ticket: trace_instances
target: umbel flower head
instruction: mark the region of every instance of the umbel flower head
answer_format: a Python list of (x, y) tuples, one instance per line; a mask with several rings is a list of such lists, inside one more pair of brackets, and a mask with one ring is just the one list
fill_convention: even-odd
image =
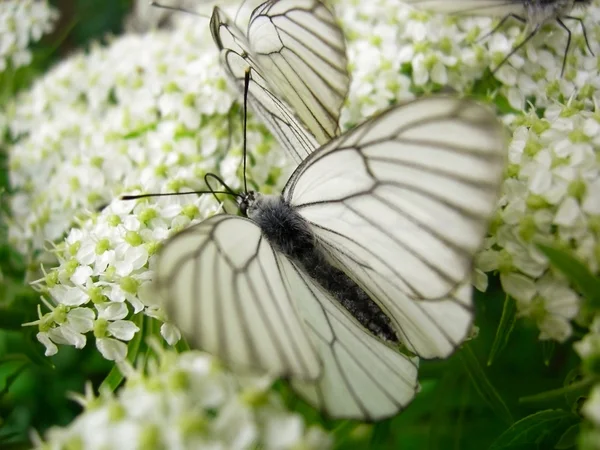
[[(231, 187), (239, 187), (240, 147), (239, 109), (219, 67), (217, 51), (200, 18), (180, 16), (174, 30), (118, 37), (106, 47), (97, 46), (58, 65), (12, 105), (8, 112), (9, 129), (16, 142), (10, 150), (11, 178), (19, 193), (12, 198), (13, 222), (10, 231), (11, 241), (24, 251), (39, 251), (50, 243), (58, 266), (48, 269), (37, 285), (49, 306), (41, 308), (38, 339), (46, 345), (48, 355), (57, 352), (57, 343), (82, 347), (92, 334), (99, 349), (107, 359), (122, 360), (126, 353), (126, 344), (136, 333), (135, 319), (139, 313), (165, 320), (151, 284), (156, 251), (166, 237), (216, 212), (220, 206), (211, 197), (181, 196), (132, 202), (115, 200), (122, 192), (169, 192), (201, 189), (206, 172), (218, 172)], [(501, 52), (508, 53), (516, 41), (515, 27), (499, 32), (486, 40), (478, 41), (493, 25), (488, 18), (445, 17), (420, 11), (393, 0), (356, 3), (339, 0), (338, 13), (347, 38), (353, 82), (341, 123), (346, 128), (388, 105), (446, 86), (466, 95), (476, 93), (500, 107), (512, 136), (506, 180), (486, 248), (478, 259), (478, 287), (485, 288), (485, 272), (499, 272), (504, 289), (516, 298), (520, 315), (531, 319), (540, 329), (540, 339), (566, 340), (571, 334), (570, 321), (579, 313), (579, 297), (536, 248), (536, 242), (554, 243), (576, 252), (594, 271), (598, 271), (598, 170), (597, 79), (589, 77), (589, 58), (579, 41), (574, 43), (565, 76), (559, 79), (564, 47), (554, 43), (555, 32), (545, 29), (492, 77), (486, 70)], [(261, 126), (249, 121), (249, 175), (252, 185), (266, 194), (281, 187), (289, 170), (284, 154)], [(600, 9), (593, 5), (586, 12), (585, 24), (589, 35), (600, 32)], [(179, 333), (167, 322), (160, 331), (170, 344), (178, 341)], [(523, 76), (534, 69), (536, 84)]]
[[(162, 241), (171, 234), (214, 213), (220, 207), (212, 198), (187, 195), (143, 202), (117, 200), (120, 194), (126, 192), (175, 192), (204, 188), (203, 176), (208, 172), (219, 173), (233, 189), (239, 186), (238, 171), (241, 159), (239, 109), (221, 74), (217, 52), (205, 27), (198, 27), (197, 18), (183, 17), (177, 31), (157, 31), (143, 35), (125, 35), (106, 47), (94, 46), (88, 54), (79, 54), (61, 63), (15, 101), (9, 112), (10, 131), (17, 141), (11, 150), (11, 180), (18, 192), (12, 199), (13, 223), (8, 237), (16, 246), (25, 252), (39, 252), (52, 241), (50, 253), (59, 263), (35, 284), (47, 301), (36, 324), (39, 328), (38, 338), (46, 347), (46, 355), (54, 354), (58, 349), (56, 344), (83, 347), (92, 333), (98, 348), (108, 360), (122, 360), (126, 354), (126, 343), (139, 331), (131, 316), (141, 313), (165, 320), (149, 285), (152, 278), (152, 258)], [(286, 162), (281, 152), (270, 152), (273, 140), (260, 126), (251, 121), (248, 130), (248, 143), (260, 165), (249, 162), (249, 176), (252, 183), (267, 189), (285, 179), (279, 176)], [(165, 323), (160, 330), (169, 343), (179, 340), (178, 330)]]
[(58, 16), (57, 11), (51, 7), (47, 1), (29, 0), (3, 0), (0, 4), (0, 73), (10, 68), (15, 69), (27, 65), (31, 62), (32, 56), (29, 48), (30, 44), (39, 41), (44, 34), (52, 30), (54, 23)]
[(116, 395), (106, 390), (96, 397), (88, 384), (85, 396), (79, 395), (73, 396), (85, 409), (68, 427), (50, 429), (42, 440), (36, 436), (36, 448), (42, 450), (70, 448), (83, 448), (90, 450), (111, 448), (128, 449), (168, 448), (173, 450), (206, 448), (221, 449), (286, 449), (299, 448), (313, 450), (331, 448), (331, 438), (319, 428), (307, 426), (301, 416), (287, 411), (278, 395), (269, 389), (273, 380), (268, 377), (253, 377), (237, 378), (222, 370), (217, 362), (207, 354), (193, 351), (178, 355), (154, 345), (159, 355), (158, 360), (148, 361), (146, 372), (135, 370), (125, 363), (120, 365), (128, 380)]

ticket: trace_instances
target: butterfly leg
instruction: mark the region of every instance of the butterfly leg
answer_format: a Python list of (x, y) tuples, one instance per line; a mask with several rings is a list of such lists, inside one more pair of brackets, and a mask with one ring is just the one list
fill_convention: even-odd
[(566, 65), (566, 62), (571, 42), (572, 37), (572, 33), (571, 31), (564, 23), (560, 18), (555, 19), (561, 27), (567, 32), (567, 42), (564, 53), (561, 71), (561, 77), (563, 76)]
[(582, 18), (571, 16), (564, 16), (564, 17), (569, 19), (574, 20), (580, 23), (587, 49), (592, 56), (596, 56), (592, 50), (588, 39), (587, 32), (585, 25)]
[(512, 49), (506, 57), (498, 64), (496, 68), (492, 70), (492, 74), (494, 74), (509, 58), (517, 52), (529, 41), (535, 36), (539, 30), (539, 25), (532, 30), (522, 42)]
[(524, 24), (527, 22), (526, 19), (520, 16), (511, 13), (503, 17), (498, 24), (493, 29), (477, 40), (477, 42), (483, 41), (495, 33), (504, 26), (504, 25), (510, 18), (517, 20), (522, 23)]

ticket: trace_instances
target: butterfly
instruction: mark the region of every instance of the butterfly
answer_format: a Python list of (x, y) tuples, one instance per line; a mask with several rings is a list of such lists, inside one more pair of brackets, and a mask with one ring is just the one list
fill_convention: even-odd
[(377, 420), (394, 415), (412, 400), (418, 389), (418, 357), (437, 358), (449, 356), (469, 333), (473, 318), (470, 278), (474, 253), (481, 247), (496, 202), (503, 173), (506, 148), (504, 130), (490, 110), (470, 100), (441, 96), (424, 98), (392, 108), (339, 135), (339, 112), (348, 88), (343, 36), (331, 12), (318, 0), (282, 0), (265, 2), (253, 11), (246, 35), (216, 7), (210, 22), (228, 76), (241, 91), (247, 102), (299, 164), (280, 195), (266, 195), (253, 191), (233, 192), (241, 215), (217, 214), (170, 237), (157, 256), (156, 282), (170, 317), (192, 344), (217, 356), (235, 370), (257, 370), (288, 378), (299, 396), (332, 417)]
[(566, 18), (580, 23), (588, 51), (593, 55), (587, 36), (584, 24), (581, 18), (569, 15), (574, 8), (588, 6), (592, 0), (460, 0), (456, 1), (444, 0), (403, 0), (403, 2), (424, 9), (447, 14), (485, 15), (502, 17), (498, 25), (486, 35), (486, 37), (494, 33), (504, 25), (511, 18), (528, 25), (529, 31), (524, 40), (513, 48), (509, 53), (495, 68), (494, 72), (504, 64), (511, 56), (517, 52), (538, 33), (541, 27), (551, 21), (555, 21), (567, 32), (567, 41), (561, 69), (561, 77), (564, 73), (568, 52), (571, 44), (572, 32), (562, 20)]

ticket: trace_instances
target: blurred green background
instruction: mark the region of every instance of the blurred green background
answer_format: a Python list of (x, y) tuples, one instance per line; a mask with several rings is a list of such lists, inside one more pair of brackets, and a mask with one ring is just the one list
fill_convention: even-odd
[[(360, 425), (346, 421), (327, 421), (296, 399), (284, 385), (279, 387), (293, 407), (304, 413), (309, 420), (322, 423), (335, 434), (338, 448), (467, 449), (479, 450), (489, 448), (503, 432), (517, 421), (536, 413), (532, 423), (512, 435), (519, 437), (507, 442), (496, 442), (494, 449), (569, 448), (574, 446), (579, 417), (571, 410), (584, 390), (571, 389), (533, 399), (527, 398), (541, 392), (560, 389), (577, 381), (579, 362), (571, 349), (572, 341), (563, 345), (542, 343), (538, 339), (539, 330), (530, 324), (515, 320), (515, 306), (500, 290), (494, 278), (486, 295), (478, 295), (476, 323), (480, 330), (479, 336), (446, 361), (421, 362), (422, 391), (406, 411), (395, 418), (373, 425)], [(36, 327), (21, 328), (21, 323), (35, 320), (39, 295), (25, 284), (24, 277), (27, 262), (6, 245), (6, 222), (0, 224), (0, 376), (0, 449), (29, 448), (29, 433), (33, 428), (42, 434), (52, 425), (66, 425), (81, 411), (77, 404), (67, 398), (67, 392), (82, 392), (87, 379), (97, 388), (112, 367), (90, 345), (83, 350), (63, 346), (56, 357), (44, 357), (44, 347), (35, 339)], [(0, 104), (17, 90), (24, 88), (56, 61), (104, 36), (122, 32), (124, 19), (132, 7), (132, 0), (57, 0), (52, 2), (62, 15), (54, 33), (46, 37), (34, 47), (34, 64), (13, 74), (2, 74)], [(10, 193), (7, 180), (5, 148), (0, 150), (0, 190)], [(500, 336), (495, 336), (502, 317), (504, 322)], [(497, 355), (492, 359), (492, 348), (499, 345)], [(554, 447), (559, 440), (562, 446)]]

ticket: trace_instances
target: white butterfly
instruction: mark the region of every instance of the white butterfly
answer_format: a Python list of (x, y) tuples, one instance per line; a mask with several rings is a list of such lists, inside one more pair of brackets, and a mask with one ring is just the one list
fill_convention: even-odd
[(517, 45), (497, 66), (494, 71), (504, 64), (509, 58), (526, 44), (531, 39), (535, 36), (543, 25), (551, 21), (555, 21), (567, 32), (567, 41), (562, 66), (561, 75), (564, 73), (567, 55), (571, 44), (571, 32), (562, 19), (576, 20), (581, 26), (588, 51), (593, 55), (594, 54), (590, 47), (584, 24), (581, 18), (569, 15), (574, 8), (589, 6), (592, 0), (456, 0), (401, 0), (405, 3), (424, 9), (442, 13), (451, 14), (481, 15), (502, 17), (500, 22), (488, 35), (492, 34), (504, 25), (508, 19), (512, 18), (523, 23), (527, 24), (529, 31), (524, 40)]
[[(250, 191), (236, 195), (242, 216), (218, 214), (173, 236), (160, 252), (157, 267), (157, 282), (171, 318), (194, 345), (211, 352), (236, 369), (256, 369), (291, 378), (293, 387), (304, 399), (333, 417), (375, 420), (394, 415), (409, 403), (417, 391), (417, 359), (404, 353), (430, 358), (445, 357), (453, 352), (469, 332), (473, 317), (469, 277), (474, 253), (480, 248), (496, 201), (504, 167), (505, 143), (503, 129), (491, 111), (471, 101), (448, 97), (431, 97), (396, 106), (336, 138), (339, 110), (347, 89), (343, 39), (331, 13), (317, 0), (282, 0), (266, 2), (254, 11), (246, 36), (216, 8), (210, 23), (229, 75), (239, 83), (247, 67), (251, 67), (247, 98), (294, 157), (302, 160), (280, 195), (264, 195)], [(287, 103), (297, 108), (299, 121)], [(317, 142), (328, 142), (317, 150)]]
[(213, 37), (221, 52), (221, 59), (228, 76), (242, 93), (244, 88), (244, 74), (247, 67), (252, 68), (248, 97), (249, 104), (298, 164), (319, 145), (327, 142), (339, 132), (338, 120), (341, 107), (348, 91), (350, 80), (348, 73), (344, 37), (331, 12), (317, 0), (267, 1), (256, 8), (250, 17), (246, 35), (215, 6), (210, 25)]

